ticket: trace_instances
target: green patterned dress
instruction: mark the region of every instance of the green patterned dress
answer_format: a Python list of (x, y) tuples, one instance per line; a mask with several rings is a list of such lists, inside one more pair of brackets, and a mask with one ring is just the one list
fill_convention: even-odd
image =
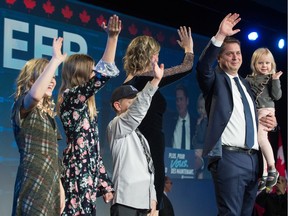
[(12, 216), (17, 215), (26, 216), (53, 216), (60, 215), (60, 192), (59, 177), (60, 179), (58, 156), (57, 130), (56, 121), (46, 113), (42, 112), (37, 108), (28, 113), (26, 117), (22, 119), (20, 117), (20, 108), (23, 103), (24, 95), (14, 103), (11, 118), (14, 134), (20, 155), (20, 163), (18, 169), (15, 185), (14, 192), (13, 209)]

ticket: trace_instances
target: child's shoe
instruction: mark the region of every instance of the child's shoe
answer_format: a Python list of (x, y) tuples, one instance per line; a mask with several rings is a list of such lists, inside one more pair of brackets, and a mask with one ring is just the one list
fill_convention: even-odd
[(266, 184), (267, 176), (261, 176), (263, 177), (259, 179), (258, 184), (258, 191), (261, 191), (265, 189), (266, 188)]
[(266, 182), (266, 188), (269, 190), (271, 190), (274, 185), (276, 185), (279, 175), (279, 172), (276, 170), (272, 170), (274, 171), (268, 171), (268, 174)]

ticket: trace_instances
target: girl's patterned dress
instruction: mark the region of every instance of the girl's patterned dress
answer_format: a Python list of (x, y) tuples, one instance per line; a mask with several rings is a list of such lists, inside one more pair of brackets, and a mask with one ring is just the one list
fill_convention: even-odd
[(12, 215), (27, 216), (37, 215), (38, 216), (54, 216), (60, 214), (60, 197), (59, 195), (60, 181), (57, 138), (58, 132), (55, 119), (49, 116), (47, 113), (43, 112), (36, 107), (22, 119), (20, 117), (20, 109), (23, 103), (24, 95), (16, 101), (13, 106), (11, 119), (15, 138), (20, 154), (20, 163), (17, 174), (15, 185)]
[[(96, 72), (95, 77), (91, 79), (84, 85), (65, 90), (63, 94), (63, 101), (60, 107), (60, 116), (65, 132), (67, 141), (67, 146), (64, 151), (63, 156), (64, 156), (63, 161), (65, 169), (65, 174), (62, 180), (66, 197), (66, 205), (62, 215), (96, 215), (96, 197), (103, 195), (107, 192), (114, 191), (112, 183), (106, 172), (100, 153), (99, 135), (98, 132), (97, 119), (95, 118), (91, 121), (89, 114), (88, 107), (86, 102), (89, 97), (91, 97), (104, 86), (110, 77)], [(104, 69), (104, 70), (108, 68), (107, 64)]]

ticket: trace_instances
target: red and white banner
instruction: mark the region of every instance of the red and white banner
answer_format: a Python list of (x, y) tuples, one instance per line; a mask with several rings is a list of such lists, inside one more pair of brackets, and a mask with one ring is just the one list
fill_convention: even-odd
[(283, 176), (287, 179), (288, 179), (287, 176), (287, 172), (285, 160), (284, 154), (283, 147), (282, 139), (281, 130), (279, 130), (278, 135), (278, 149), (277, 153), (276, 168), (278, 170), (279, 174), (279, 176)]

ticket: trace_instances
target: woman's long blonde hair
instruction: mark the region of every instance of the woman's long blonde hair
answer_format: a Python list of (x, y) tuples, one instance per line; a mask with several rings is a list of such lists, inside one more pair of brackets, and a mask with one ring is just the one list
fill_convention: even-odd
[(152, 66), (151, 61), (152, 56), (159, 53), (161, 48), (160, 45), (153, 37), (144, 35), (145, 36), (139, 36), (133, 39), (128, 46), (125, 55), (123, 59), (123, 66), (127, 76), (130, 74), (134, 76), (145, 72), (148, 71), (152, 70)]
[[(76, 86), (82, 85), (89, 81), (92, 70), (95, 63), (93, 59), (89, 56), (85, 54), (73, 54), (66, 58), (63, 65), (62, 70), (62, 81), (61, 86), (59, 90), (58, 96), (57, 109), (58, 114), (60, 114), (60, 106), (63, 101), (63, 93), (66, 89), (70, 89)], [(96, 97), (92, 96), (91, 97), (87, 99), (87, 102), (89, 113), (90, 118), (93, 119), (97, 115), (95, 98)]]
[[(50, 61), (44, 58), (35, 58), (26, 62), (24, 66), (21, 70), (16, 80), (16, 89), (14, 97), (16, 101), (19, 97), (20, 97), (28, 92), (31, 88), (34, 83), (38, 78)], [(48, 96), (50, 97), (45, 97), (43, 98), (43, 102), (42, 104), (38, 106), (41, 110), (46, 112), (51, 116), (55, 116), (54, 112), (55, 104), (52, 97)]]

